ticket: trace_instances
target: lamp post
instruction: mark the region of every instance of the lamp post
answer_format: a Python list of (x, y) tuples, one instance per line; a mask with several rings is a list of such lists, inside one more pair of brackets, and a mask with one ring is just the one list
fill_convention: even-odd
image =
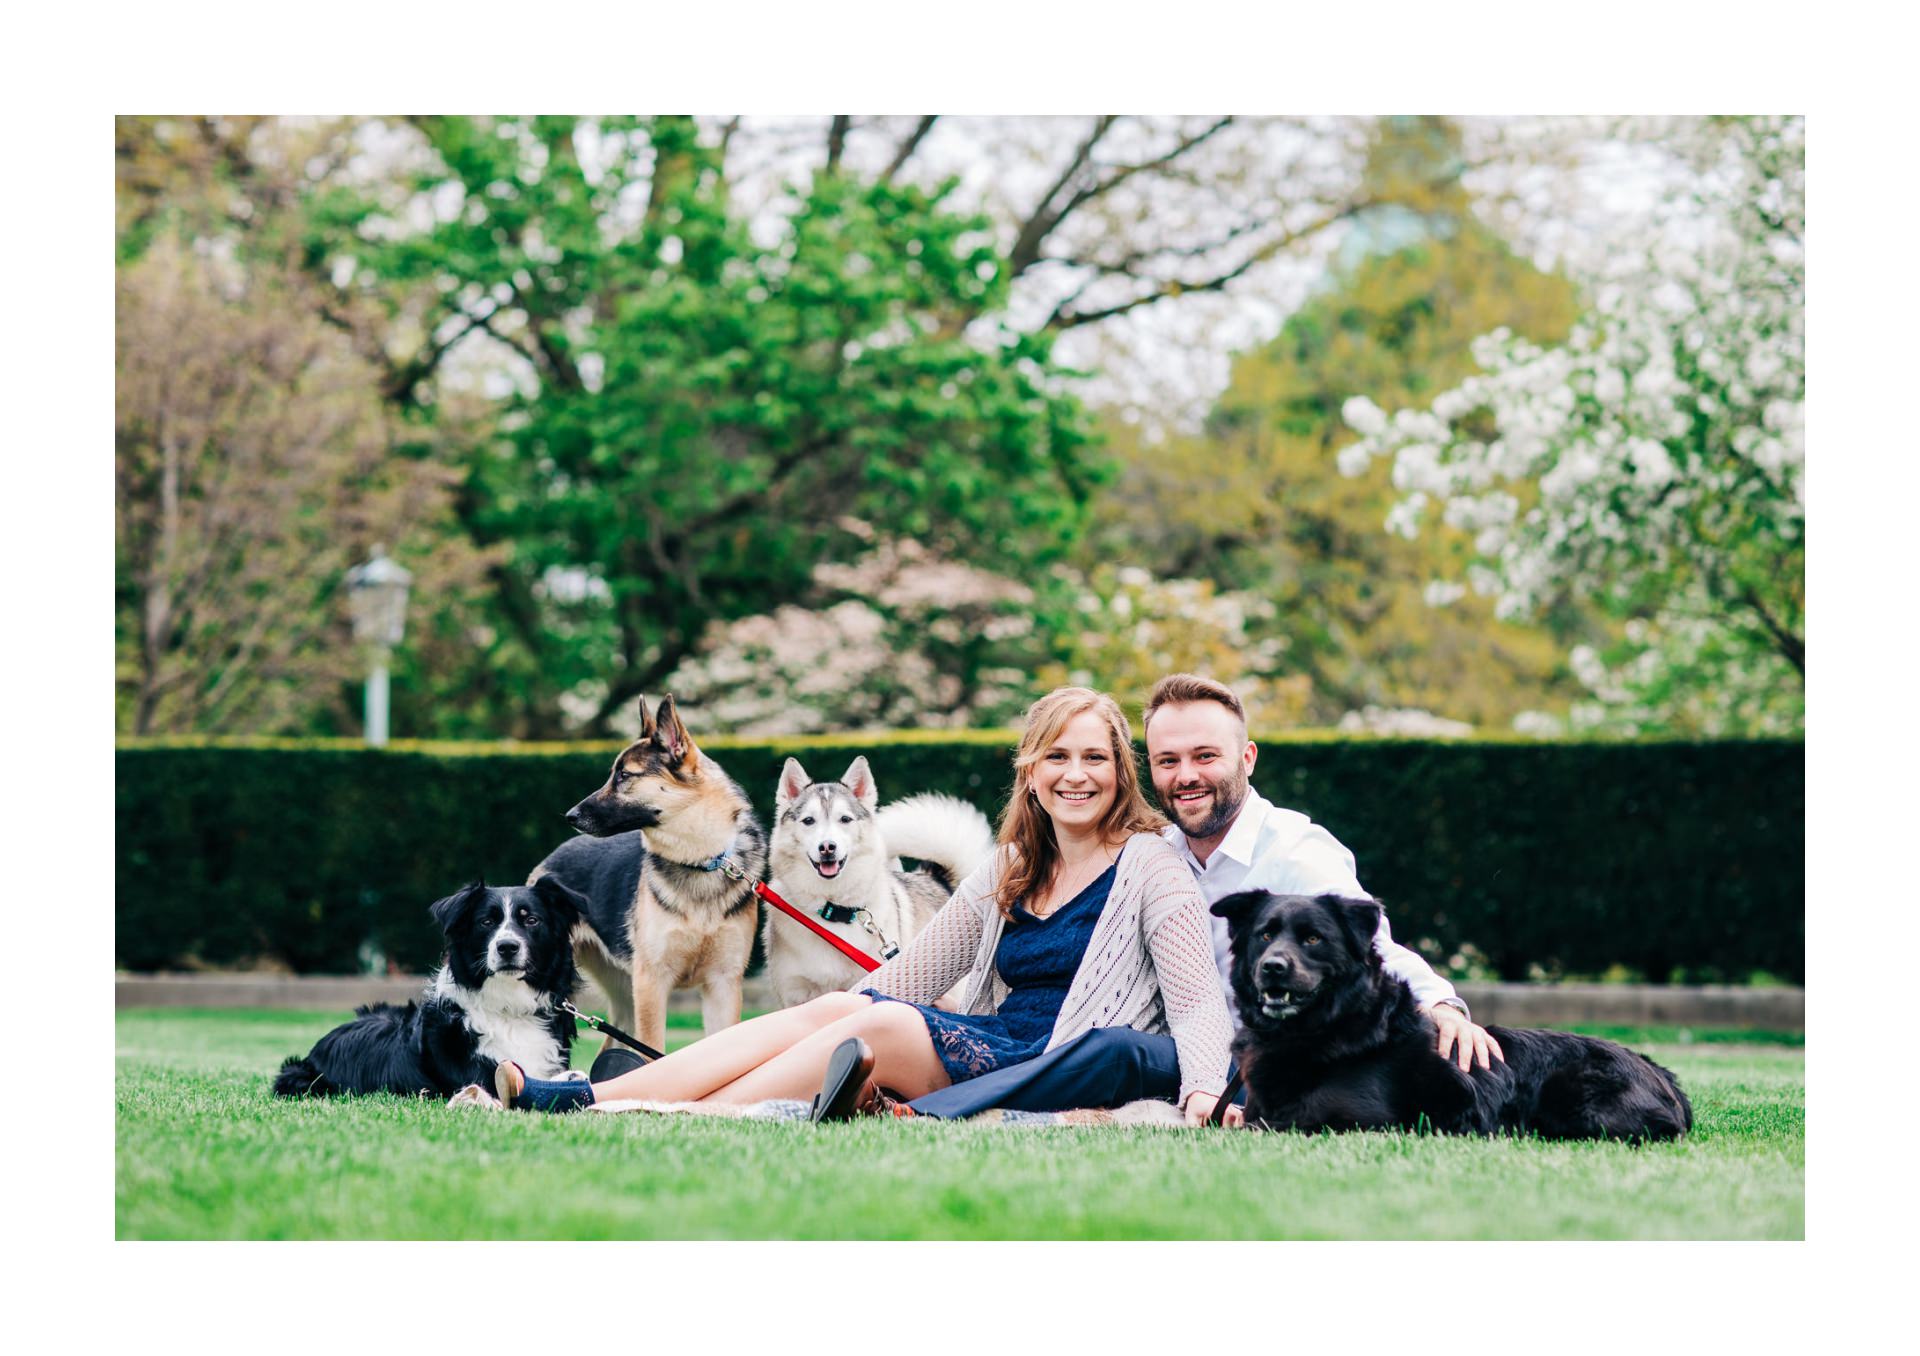
[(348, 571), (345, 579), (355, 639), (369, 648), (371, 666), (365, 694), (365, 740), (369, 746), (384, 746), (388, 741), (389, 656), (402, 639), (411, 573), (386, 556), (382, 545), (374, 545), (369, 561)]

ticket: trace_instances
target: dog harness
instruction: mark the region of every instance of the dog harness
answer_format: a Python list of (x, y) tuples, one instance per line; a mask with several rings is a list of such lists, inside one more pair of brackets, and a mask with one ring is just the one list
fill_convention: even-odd
[(890, 960), (899, 953), (900, 947), (885, 936), (874, 919), (869, 909), (840, 905), (829, 900), (818, 909), (818, 916), (827, 922), (845, 924), (858, 923), (879, 942), (883, 960)]

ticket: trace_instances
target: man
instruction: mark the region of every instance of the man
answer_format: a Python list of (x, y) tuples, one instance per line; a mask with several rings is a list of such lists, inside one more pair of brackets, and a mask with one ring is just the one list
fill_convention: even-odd
[[(1172, 821), (1165, 836), (1186, 858), (1208, 905), (1244, 888), (1292, 894), (1336, 893), (1365, 899), (1351, 852), (1305, 815), (1274, 806), (1250, 787), (1258, 747), (1247, 737), (1243, 705), (1229, 687), (1194, 674), (1174, 674), (1156, 683), (1143, 713), (1150, 776), (1161, 807)], [(965, 1115), (993, 1105), (1033, 1111), (1119, 1104), (1142, 1097), (1174, 1097), (1179, 1081), (1173, 1038), (1111, 1027), (1093, 1031), (1034, 1060), (919, 1098), (911, 1105), (924, 1115)], [(1463, 1071), (1504, 1056), (1486, 1030), (1472, 1023), (1464, 1001), (1418, 955), (1394, 942), (1384, 916), (1375, 940), (1385, 971), (1405, 981), (1436, 1026), (1438, 1052), (1457, 1061)], [(1226, 922), (1212, 918), (1215, 954), (1225, 986), (1230, 962)], [(1228, 1123), (1238, 1123), (1238, 1107), (1227, 1112)]]
[[(1160, 805), (1173, 821), (1164, 836), (1185, 854), (1208, 905), (1245, 888), (1277, 893), (1371, 898), (1358, 882), (1352, 853), (1306, 815), (1274, 806), (1251, 788), (1249, 778), (1257, 759), (1257, 746), (1247, 737), (1244, 710), (1236, 695), (1222, 684), (1187, 673), (1162, 678), (1150, 695), (1144, 715), (1150, 776)], [(1439, 1053), (1456, 1058), (1463, 1071), (1500, 1055), (1495, 1041), (1475, 1024), (1451, 985), (1415, 953), (1394, 942), (1384, 915), (1374, 942), (1387, 973), (1406, 982), (1437, 1028)], [(1213, 918), (1216, 961), (1226, 984), (1230, 967), (1226, 920)]]

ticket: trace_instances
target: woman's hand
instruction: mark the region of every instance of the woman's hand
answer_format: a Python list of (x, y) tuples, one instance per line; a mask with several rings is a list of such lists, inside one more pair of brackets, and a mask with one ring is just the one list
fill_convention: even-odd
[[(1184, 1107), (1186, 1124), (1194, 1126), (1206, 1124), (1219, 1100), (1217, 1096), (1199, 1091), (1189, 1095)], [(1238, 1127), (1244, 1123), (1244, 1109), (1238, 1105), (1229, 1105), (1223, 1115), (1222, 1124), (1228, 1127)]]

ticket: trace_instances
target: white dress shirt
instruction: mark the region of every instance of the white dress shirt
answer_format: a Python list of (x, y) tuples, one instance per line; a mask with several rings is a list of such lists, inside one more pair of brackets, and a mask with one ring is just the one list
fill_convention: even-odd
[[(1354, 855), (1327, 830), (1302, 813), (1277, 807), (1249, 787), (1247, 799), (1226, 835), (1203, 865), (1192, 852), (1178, 825), (1170, 825), (1161, 835), (1177, 848), (1189, 867), (1208, 906), (1240, 890), (1259, 889), (1278, 894), (1317, 895), (1331, 892), (1354, 898), (1372, 898), (1358, 882)], [(1374, 940), (1386, 973), (1407, 983), (1421, 1008), (1443, 1001), (1468, 1012), (1450, 983), (1436, 974), (1419, 955), (1393, 941), (1384, 913)], [(1216, 964), (1226, 984), (1231, 970), (1229, 932), (1225, 919), (1211, 917)], [(1234, 1002), (1229, 982), (1227, 1000), (1231, 1010)]]

